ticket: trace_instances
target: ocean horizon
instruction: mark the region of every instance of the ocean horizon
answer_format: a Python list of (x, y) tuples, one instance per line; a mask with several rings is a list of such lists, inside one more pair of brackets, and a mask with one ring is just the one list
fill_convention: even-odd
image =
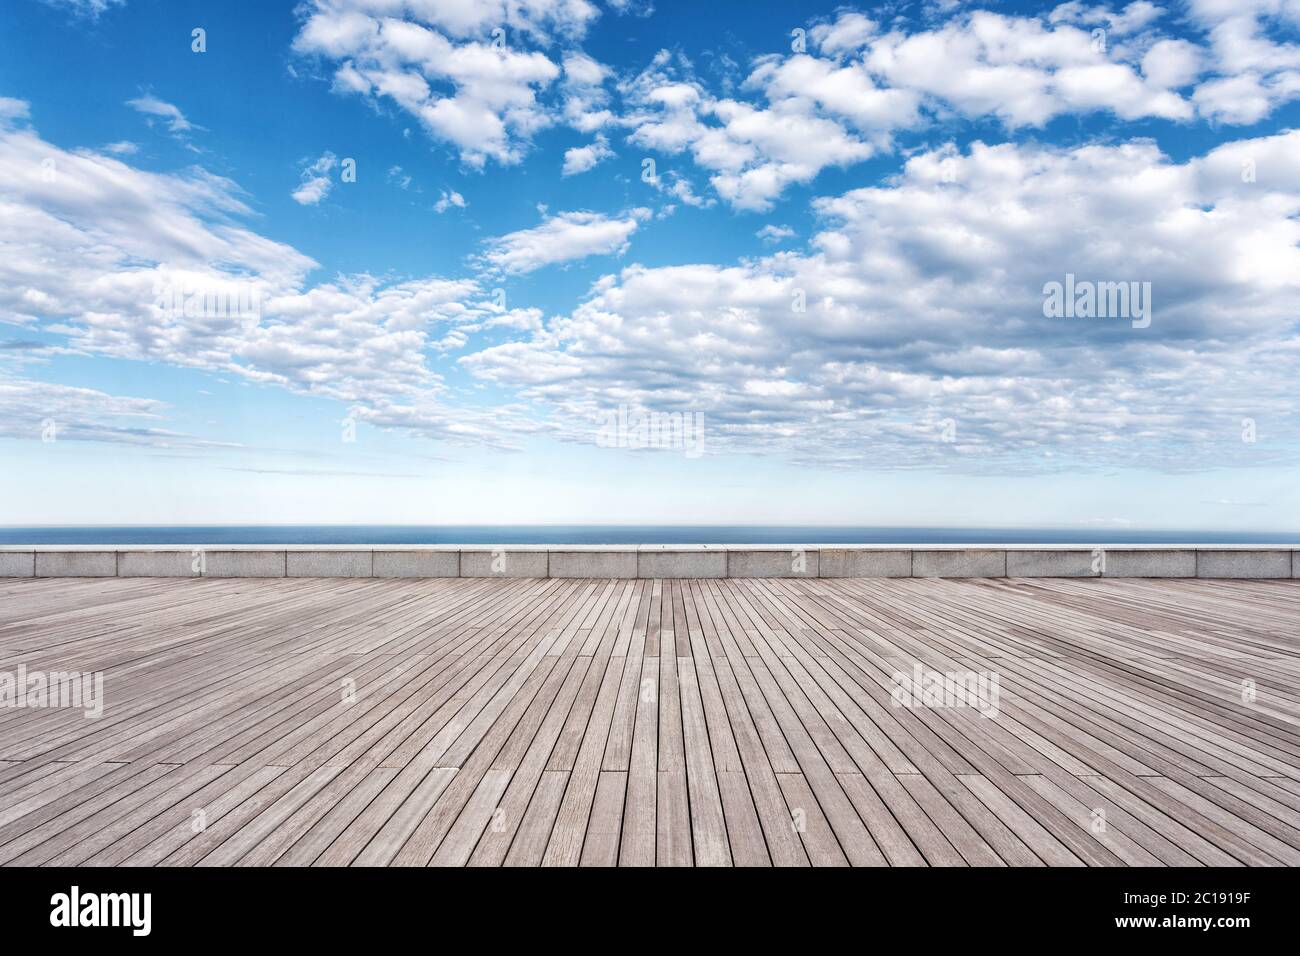
[(1249, 544), (1272, 545), (1300, 543), (1300, 532), (1256, 532), (1191, 530), (1081, 529), (769, 525), (210, 525), (10, 526), (0, 528), (0, 546), (245, 544), (254, 545), (468, 544), (605, 545), (648, 544), (985, 544)]

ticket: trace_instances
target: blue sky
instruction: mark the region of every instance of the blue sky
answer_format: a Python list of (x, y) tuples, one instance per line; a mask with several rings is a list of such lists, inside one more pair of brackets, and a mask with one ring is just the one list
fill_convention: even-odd
[[(698, 4), (540, 0), (235, 0), (222, 4), (153, 0), (13, 0), (0, 26), (0, 523), (786, 523), (1300, 530), (1295, 398), (1300, 362), (1300, 0), (1091, 3)], [(1136, 296), (1092, 318), (1045, 315), (1045, 288), (1068, 279)]]

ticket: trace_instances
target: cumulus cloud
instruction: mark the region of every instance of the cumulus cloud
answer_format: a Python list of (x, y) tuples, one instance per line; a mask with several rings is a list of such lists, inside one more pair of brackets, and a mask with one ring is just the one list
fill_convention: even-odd
[(745, 84), (750, 88), (761, 89), (770, 100), (795, 102), (806, 110), (814, 106), (865, 133), (877, 133), (912, 127), (920, 121), (919, 106), (922, 98), (915, 90), (881, 87), (861, 62), (842, 63), (798, 53), (789, 57), (766, 57), (761, 59)]
[[(1146, 142), (1064, 149), (1008, 144), (928, 151), (910, 158), (896, 182), (818, 201), (822, 226), (806, 254), (783, 252), (733, 265), (630, 266), (596, 284), (589, 299), (527, 340), (491, 346), (461, 359), (477, 375), (552, 408), (575, 440), (590, 440), (591, 424), (617, 405), (704, 413), (717, 449), (771, 453), (825, 465), (908, 467), (946, 462), (963, 468), (1026, 469), (1120, 463), (1176, 468), (1261, 461), (1265, 450), (1244, 457), (1239, 425), (1243, 416), (1294, 429), (1293, 383), (1300, 366), (1300, 338), (1293, 327), (1300, 284), (1300, 132), (1228, 144), (1180, 165)], [(1043, 312), (1043, 286), (1068, 274), (1095, 281), (1150, 281), (1153, 289), (1153, 323), (1142, 330), (1123, 320), (1047, 319)], [(1253, 182), (1241, 175), (1247, 160), (1259, 174)], [(953, 442), (940, 441), (948, 422), (956, 428)]]
[[(795, 211), (740, 227), (766, 244), (757, 258), (660, 266), (619, 262), (567, 315), (498, 307), (484, 287), (507, 276), (601, 256), (627, 256), (649, 209), (561, 212), (482, 244), (478, 278), (316, 276), (312, 259), (247, 227), (251, 213), (237, 184), (199, 169), (156, 175), (126, 165), (133, 143), (63, 151), (27, 129), (27, 103), (0, 97), (0, 319), (80, 353), (193, 367), (348, 404), (362, 421), (441, 439), (508, 445), (512, 437), (546, 431), (588, 441), (589, 423), (617, 404), (705, 413), (719, 449), (774, 452), (795, 461), (905, 468), (947, 461), (969, 468), (1027, 468), (1095, 463), (1238, 464), (1240, 418), (1268, 420), (1275, 435), (1296, 424), (1291, 402), (1300, 356), (1293, 312), (1300, 282), (1300, 133), (1255, 137), (1177, 162), (1114, 125), (1104, 142), (1066, 148), (1032, 145), (1038, 129), (1065, 115), (1248, 125), (1300, 95), (1300, 47), (1284, 37), (1300, 20), (1296, 0), (1191, 0), (1177, 18), (1152, 3), (1066, 3), (1035, 17), (932, 4), (917, 18), (844, 12), (809, 26), (806, 47), (700, 71), (680, 53), (663, 52), (620, 73), (577, 48), (599, 12), (585, 0), (305, 0), (294, 50), (324, 66), (335, 90), (418, 123), (471, 167), (520, 162), (538, 130), (561, 122), (582, 134), (559, 172), (572, 177), (631, 147), (658, 160), (647, 182), (667, 203), (763, 212), (828, 171), (886, 157), (892, 176), (812, 200), (812, 225)], [(1085, 280), (1151, 282), (1153, 325), (1044, 318), (1042, 288), (1071, 274)], [(448, 361), (521, 396), (518, 406), (454, 405)], [(315, 206), (326, 198), (337, 159), (329, 152), (305, 164), (294, 201)], [(144, 93), (129, 105), (180, 138), (197, 128), (176, 105)], [(1003, 145), (934, 146), (936, 130), (963, 143), (975, 124)], [(431, 208), (438, 213), (467, 206), (460, 192), (444, 188)], [(208, 308), (231, 297), (257, 304), (252, 315)], [(394, 166), (388, 180), (405, 189), (411, 177)], [(145, 415), (163, 415), (161, 407), (121, 405)]]
[(995, 116), (1009, 127), (1040, 126), (1063, 113), (1108, 110), (1124, 119), (1151, 117), (1184, 121), (1193, 115), (1192, 105), (1176, 91), (1158, 86), (1127, 63), (1112, 58), (1089, 30), (1063, 23), (1050, 26), (1037, 19), (977, 11), (967, 17), (949, 21), (940, 28), (912, 33), (894, 31), (871, 41), (863, 56), (868, 69), (894, 86), (915, 91), (968, 117)]
[(1199, 76), (1203, 67), (1203, 53), (1199, 47), (1185, 40), (1166, 39), (1155, 42), (1141, 58), (1141, 71), (1148, 81), (1159, 87), (1175, 89), (1189, 85)]
[(562, 169), (562, 175), (567, 177), (588, 171), (604, 160), (615, 156), (613, 150), (609, 147), (607, 139), (603, 135), (599, 135), (591, 143), (581, 147), (576, 147), (566, 150)]
[(797, 236), (795, 230), (785, 225), (768, 224), (757, 231), (756, 236), (766, 243), (773, 244), (777, 244), (785, 240)]
[(867, 45), (868, 41), (879, 32), (879, 24), (858, 12), (846, 11), (840, 13), (833, 22), (823, 22), (815, 25), (810, 32), (812, 38), (820, 50), (826, 55), (836, 55), (857, 50)]
[(1197, 87), (1195, 97), (1198, 111), (1208, 119), (1242, 125), (1258, 122), (1282, 104), (1300, 97), (1300, 44), (1278, 42), (1269, 36), (1267, 24), (1271, 22), (1287, 26), (1292, 34), (1300, 25), (1300, 4), (1289, 0), (1189, 0), (1189, 18), (1209, 35), (1209, 52), (1206, 58), (1216, 74)]
[(454, 190), (441, 190), (440, 198), (434, 203), (433, 208), (435, 212), (442, 214), (452, 207), (463, 208), (467, 207), (467, 202), (461, 194)]
[(667, 51), (658, 54), (649, 68), (623, 86), (624, 97), (633, 108), (625, 121), (634, 128), (628, 138), (632, 144), (670, 154), (688, 153), (697, 165), (712, 171), (711, 184), (735, 208), (760, 211), (768, 209), (790, 183), (808, 182), (827, 166), (852, 164), (871, 156), (875, 149), (830, 119), (817, 115), (807, 99), (784, 97), (763, 108), (729, 98), (712, 97), (696, 79), (682, 74), (682, 68)]
[(1009, 130), (1041, 127), (1060, 116), (1108, 112), (1123, 120), (1255, 122), (1300, 93), (1300, 47), (1268, 37), (1269, 23), (1295, 21), (1294, 0), (1189, 0), (1188, 20), (1205, 42), (1160, 32), (1173, 24), (1163, 7), (1146, 0), (1115, 6), (1070, 0), (1038, 15), (1015, 15), (955, 6), (919, 18), (893, 17), (885, 25), (853, 10), (811, 25), (805, 42), (789, 52), (759, 56), (739, 78), (734, 61), (717, 93), (682, 55), (661, 50), (640, 73), (618, 74), (577, 47), (598, 12), (587, 0), (484, 0), (448, 5), (402, 0), (307, 0), (294, 48), (328, 63), (336, 91), (394, 105), (418, 119), (432, 138), (452, 144), (469, 167), (520, 162), (537, 130), (559, 122), (595, 138), (566, 152), (562, 175), (577, 175), (612, 155), (615, 134), (622, 132), (633, 147), (671, 156), (686, 156), (707, 174), (714, 193), (738, 210), (766, 211), (793, 185), (810, 183), (827, 168), (851, 166), (893, 149), (897, 135), (954, 119), (997, 120)]
[(1048, 17), (1049, 21), (1103, 25), (1116, 36), (1132, 34), (1153, 23), (1164, 15), (1165, 11), (1148, 0), (1135, 0), (1119, 11), (1113, 13), (1109, 7), (1084, 3), (1079, 0), (1072, 0), (1054, 7)]
[(312, 285), (305, 280), (318, 264), (297, 250), (251, 231), (239, 222), (252, 214), (235, 183), (195, 168), (178, 174), (146, 173), (102, 152), (61, 150), (27, 129), (0, 131), (0, 244), (0, 320), (64, 337), (66, 348), (80, 353), (217, 371), (253, 383), (329, 398), (353, 406), (359, 420), (447, 440), (509, 446), (509, 435), (533, 428), (525, 414), (449, 408), (442, 397), (448, 387), (425, 359), (434, 339), (460, 327), (497, 327), (506, 334), (533, 327), (521, 314), (508, 319), (475, 280), (431, 277), (383, 280), (367, 275), (340, 276)]
[(331, 173), (339, 163), (334, 153), (327, 151), (314, 161), (304, 163), (300, 185), (291, 195), (294, 200), (301, 205), (318, 205), (331, 191), (333, 184)]
[(492, 239), (487, 244), (481, 260), (489, 267), (510, 274), (524, 274), (550, 265), (579, 260), (596, 255), (621, 255), (629, 248), (631, 236), (650, 215), (649, 209), (637, 208), (621, 217), (610, 217), (594, 212), (565, 212), (547, 218), (542, 224)]
[(581, 132), (588, 133), (596, 131), (614, 122), (616, 117), (609, 107), (611, 97), (606, 85), (612, 74), (611, 70), (591, 57), (578, 51), (573, 51), (564, 55), (562, 88), (564, 117), (567, 123)]
[(793, 185), (811, 182), (826, 168), (854, 165), (893, 148), (896, 134), (960, 116), (972, 120), (995, 118), (1008, 128), (1041, 127), (1060, 115), (1109, 112), (1124, 120), (1154, 118), (1183, 122), (1199, 117), (1227, 123), (1254, 123), (1300, 93), (1300, 47), (1268, 38), (1268, 23), (1296, 21), (1294, 0), (1189, 0), (1189, 22), (1205, 35), (1205, 43), (1163, 35), (1167, 11), (1148, 0), (1116, 6), (1071, 0), (1035, 17), (953, 7), (950, 16), (895, 17), (886, 26), (852, 10), (810, 26), (807, 49), (758, 57), (737, 90), (728, 78), (723, 96), (711, 91), (681, 56), (661, 51), (641, 73), (623, 77), (576, 47), (599, 12), (585, 0), (478, 0), (450, 5), (401, 0), (308, 0), (294, 49), (329, 63), (336, 90), (390, 103), (417, 118), (432, 137), (452, 144), (470, 167), (520, 162), (535, 132), (558, 121), (597, 138), (566, 152), (562, 175), (577, 175), (613, 154), (608, 136), (622, 128), (633, 146), (670, 155), (686, 155), (707, 173), (715, 193), (738, 210), (765, 211)]
[[(1186, 122), (1196, 114), (1193, 101), (1182, 91), (1201, 73), (1201, 49), (1190, 43), (1147, 36), (1161, 10), (1140, 0), (1117, 12), (1075, 3), (1062, 5), (1048, 18), (982, 12), (960, 13), (930, 29), (900, 20), (888, 32), (860, 13), (848, 12), (811, 28), (808, 43), (787, 54), (759, 56), (740, 87), (741, 96), (716, 97), (682, 58), (663, 50), (642, 73), (619, 84), (626, 108), (618, 121), (630, 128), (629, 143), (671, 155), (686, 154), (710, 173), (710, 183), (723, 199), (740, 210), (769, 210), (790, 185), (810, 182), (826, 168), (851, 166), (893, 148), (896, 135), (957, 115), (975, 120), (993, 117), (1009, 129), (1042, 126), (1060, 114), (1108, 111), (1123, 119), (1159, 118)], [(1104, 23), (1114, 36), (1132, 35), (1129, 45), (1113, 49), (1093, 35), (1092, 23)]]
[(1108, 36), (1122, 39), (1115, 52), (1119, 59), (1131, 59), (1141, 54), (1142, 73), (1154, 86), (1179, 89), (1208, 73), (1191, 95), (1198, 115), (1208, 120), (1237, 125), (1255, 124), (1288, 100), (1300, 98), (1300, 44), (1278, 42), (1268, 35), (1272, 27), (1285, 34), (1300, 25), (1300, 6), (1292, 0), (1187, 0), (1185, 20), (1205, 37), (1202, 44), (1180, 39), (1156, 39), (1151, 27), (1165, 12), (1146, 0), (1136, 0), (1118, 13), (1075, 1), (1056, 7), (1050, 20), (1104, 26)]
[(537, 96), (560, 76), (560, 67), (542, 51), (523, 48), (531, 42), (545, 46), (557, 40), (580, 37), (598, 10), (585, 0), (529, 0), (525, 3), (490, 0), (445, 4), (398, 0), (311, 0), (302, 6), (303, 23), (293, 45), (298, 53), (320, 57), (334, 65), (334, 89), (390, 102), (417, 118), (431, 136), (454, 146), (467, 166), (482, 167), (489, 159), (504, 164), (518, 163), (532, 134), (552, 120)]

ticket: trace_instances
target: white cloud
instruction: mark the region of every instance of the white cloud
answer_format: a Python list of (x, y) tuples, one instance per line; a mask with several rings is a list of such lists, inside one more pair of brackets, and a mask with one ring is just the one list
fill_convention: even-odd
[[(556, 423), (574, 440), (589, 440), (592, 422), (617, 405), (704, 413), (715, 450), (753, 451), (827, 465), (906, 467), (937, 464), (998, 471), (1122, 464), (1173, 469), (1261, 462), (1287, 449), (1256, 447), (1245, 457), (1239, 435), (1243, 416), (1268, 421), (1277, 434), (1300, 425), (1292, 397), (1300, 360), (1294, 308), (1300, 285), (1300, 131), (1227, 145), (1179, 165), (1148, 142), (1063, 149), (1008, 144), (918, 153), (895, 182), (816, 202), (823, 224), (808, 254), (782, 252), (732, 265), (630, 266), (596, 284), (589, 299), (527, 340), (487, 347), (460, 360), (478, 375), (554, 411)], [(1054, 320), (1043, 317), (1043, 285), (1068, 273), (1095, 281), (1150, 281), (1153, 289), (1153, 324), (1137, 330), (1126, 320)], [(956, 442), (938, 441), (945, 419), (956, 422)], [(1256, 182), (1242, 181), (1245, 160), (1254, 162)]]
[(593, 212), (564, 212), (548, 218), (539, 226), (514, 232), (488, 241), (482, 258), (487, 267), (511, 274), (528, 273), (549, 265), (578, 260), (595, 255), (620, 255), (628, 249), (631, 236), (649, 215), (649, 210), (638, 208), (617, 219)]
[(467, 207), (467, 202), (461, 194), (454, 190), (443, 190), (438, 200), (434, 203), (433, 207), (434, 211), (440, 214), (452, 207), (463, 208)]
[(790, 99), (803, 104), (812, 103), (828, 114), (846, 121), (863, 132), (887, 131), (914, 126), (921, 120), (918, 112), (921, 96), (912, 90), (884, 88), (876, 83), (861, 63), (839, 65), (833, 61), (805, 55), (795, 55), (787, 58), (765, 57), (747, 80), (747, 86), (762, 88), (770, 100)]
[(1165, 11), (1148, 0), (1135, 0), (1118, 12), (1112, 12), (1109, 7), (1084, 3), (1079, 0), (1072, 0), (1055, 7), (1048, 16), (1049, 21), (1054, 23), (1063, 22), (1091, 25), (1100, 25), (1116, 36), (1123, 36), (1134, 33), (1148, 26), (1164, 15)]
[(1279, 87), (1262, 80), (1257, 74), (1243, 74), (1235, 76), (1214, 78), (1203, 83), (1195, 90), (1194, 98), (1199, 112), (1207, 118), (1235, 125), (1248, 125), (1265, 118), (1280, 101), (1300, 94), (1300, 73), (1293, 79), (1284, 76)]
[(768, 244), (778, 244), (787, 239), (795, 237), (797, 234), (790, 226), (769, 224), (757, 231), (756, 236)]
[[(739, 210), (769, 210), (791, 184), (810, 182), (828, 167), (855, 165), (893, 147), (896, 133), (960, 116), (975, 120), (994, 117), (1010, 129), (1042, 126), (1060, 115), (1109, 111), (1121, 119), (1160, 118), (1185, 122), (1196, 115), (1192, 99), (1182, 93), (1204, 71), (1204, 50), (1189, 41), (1160, 38), (1152, 29), (1163, 11), (1145, 0), (1137, 0), (1118, 11), (1076, 3), (1062, 4), (1049, 18), (1010, 16), (986, 11), (960, 12), (936, 27), (916, 29), (899, 17), (888, 32), (860, 13), (844, 12), (831, 22), (814, 25), (809, 32), (810, 50), (758, 57), (740, 90), (759, 94), (764, 102), (712, 95), (683, 57), (662, 50), (644, 72), (619, 84), (625, 106), (618, 122), (630, 127), (629, 143), (670, 155), (686, 154), (711, 174), (710, 183), (721, 197)], [(1091, 24), (1105, 24), (1106, 36), (1099, 41)]]
[(1208, 33), (1212, 65), (1217, 75), (1197, 88), (1195, 98), (1199, 112), (1208, 119), (1235, 124), (1250, 124), (1261, 120), (1279, 106), (1300, 97), (1300, 43), (1277, 43), (1267, 35), (1266, 24), (1271, 21), (1289, 25), (1293, 33), (1300, 24), (1300, 4), (1292, 0), (1189, 0), (1190, 19)]
[(1170, 89), (1179, 89), (1192, 83), (1199, 76), (1203, 66), (1203, 54), (1198, 46), (1183, 40), (1165, 39), (1154, 43), (1142, 57), (1141, 68), (1143, 75), (1155, 86)]
[(453, 145), (469, 167), (520, 162), (535, 132), (560, 121), (597, 139), (567, 151), (562, 173), (573, 176), (607, 157), (614, 129), (626, 128), (630, 145), (669, 155), (687, 155), (706, 172), (716, 193), (739, 210), (767, 211), (793, 184), (811, 183), (826, 168), (851, 166), (894, 148), (895, 133), (959, 117), (998, 120), (1009, 129), (1043, 126), (1061, 115), (1108, 112), (1123, 120), (1254, 122), (1300, 94), (1300, 46), (1268, 38), (1267, 24), (1296, 21), (1294, 0), (1188, 0), (1190, 23), (1206, 35), (1207, 45), (1160, 33), (1175, 22), (1160, 5), (1144, 0), (1114, 6), (1072, 0), (1038, 16), (1009, 15), (952, 4), (934, 5), (918, 19), (891, 17), (886, 26), (852, 10), (809, 28), (807, 51), (759, 57), (738, 86), (727, 69), (722, 96), (711, 91), (683, 56), (661, 51), (641, 74), (622, 77), (575, 46), (599, 13), (587, 0), (470, 0), (445, 5), (413, 0), (306, 0), (295, 50), (323, 58), (331, 67), (335, 90), (393, 104), (420, 121), (430, 136)]
[(328, 15), (311, 27), (338, 43), (347, 44), (353, 34), (368, 30), (367, 18), (382, 16), (405, 16), (457, 39), (486, 36), (499, 27), (505, 29), (507, 42), (513, 42), (522, 36), (544, 44), (558, 37), (580, 37), (599, 14), (597, 7), (587, 0), (457, 0), (453, 3), (434, 0), (312, 0), (308, 16)]
[(147, 116), (156, 117), (166, 121), (168, 130), (173, 133), (183, 133), (200, 128), (190, 122), (185, 116), (179, 107), (156, 97), (151, 94), (145, 94), (126, 102), (128, 106)]
[[(650, 183), (655, 189), (689, 206), (700, 208), (710, 208), (717, 204), (716, 198), (700, 196), (696, 193), (695, 188), (691, 181), (675, 170), (668, 170), (657, 175)], [(674, 204), (670, 204), (666, 209), (672, 209)]]
[(581, 147), (571, 148), (565, 151), (562, 172), (562, 176), (569, 176), (586, 172), (604, 160), (613, 157), (614, 153), (603, 135), (599, 135), (591, 143)]
[[(1292, 133), (1229, 144), (1188, 162), (1174, 162), (1145, 140), (1063, 149), (1025, 145), (915, 148), (915, 130), (965, 117), (1015, 130), (1102, 110), (1120, 118), (1255, 123), (1300, 93), (1300, 49), (1270, 32), (1300, 20), (1295, 0), (1189, 0), (1189, 21), (1206, 43), (1161, 34), (1173, 18), (1143, 0), (1116, 7), (1071, 2), (1040, 18), (962, 11), (946, 23), (929, 12), (920, 25), (848, 12), (810, 29), (810, 52), (762, 57), (707, 84), (681, 56), (661, 52), (642, 73), (622, 77), (573, 46), (597, 14), (585, 1), (427, 3), (422, 0), (307, 0), (295, 48), (325, 61), (336, 89), (413, 116), (471, 166), (519, 161), (536, 131), (559, 121), (583, 132), (587, 144), (566, 151), (562, 175), (577, 175), (607, 158), (621, 129), (632, 146), (660, 155), (652, 188), (680, 203), (761, 211), (831, 167), (849, 167), (906, 144), (910, 157), (895, 179), (812, 202), (820, 224), (807, 246), (779, 246), (796, 234), (788, 225), (745, 226), (771, 247), (751, 261), (626, 268), (597, 282), (584, 303), (550, 322), (536, 309), (497, 310), (487, 299), (487, 278), (626, 252), (649, 210), (563, 212), (484, 243), (481, 280), (347, 275), (306, 280), (316, 262), (243, 226), (250, 213), (236, 184), (198, 169), (160, 176), (124, 165), (128, 141), (90, 151), (61, 151), (25, 129), (27, 103), (0, 97), (0, 319), (55, 334), (78, 352), (216, 370), (247, 381), (357, 404), (362, 420), (444, 439), (490, 442), (568, 424), (619, 402), (705, 411), (723, 447), (780, 452), (795, 460), (907, 466), (948, 459), (1028, 467), (1028, 460), (1182, 463), (1198, 454), (1231, 464), (1234, 416), (1269, 417), (1276, 434), (1295, 424), (1290, 401), (1300, 361), (1293, 314), (1300, 287), (1300, 143)], [(1042, 319), (1041, 287), (1068, 272), (1105, 281), (1152, 281), (1156, 315), (1151, 329)], [(433, 353), (465, 351), (463, 366), (558, 415), (543, 425), (522, 410), (454, 409)], [(257, 319), (169, 312), (158, 304), (158, 288), (252, 288), (261, 306)], [(327, 196), (337, 159), (329, 152), (307, 165), (293, 199), (314, 206)], [(129, 104), (179, 136), (196, 128), (179, 108), (147, 93)], [(958, 443), (921, 442), (944, 417), (958, 421)], [(432, 209), (466, 208), (460, 192), (442, 189)], [(388, 180), (405, 189), (411, 178), (395, 165)], [(1104, 51), (1093, 44), (1093, 26), (1109, 31)], [(506, 23), (506, 46), (495, 46), (491, 29)], [(710, 180), (703, 199), (688, 176)]]
[(0, 371), (0, 437), (23, 440), (105, 442), (159, 448), (202, 448), (218, 445), (155, 425), (165, 417), (167, 406), (157, 400), (112, 395), (99, 390), (11, 377)]
[(760, 211), (769, 209), (788, 184), (809, 182), (826, 166), (846, 165), (866, 159), (876, 151), (871, 145), (856, 138), (836, 122), (816, 114), (809, 98), (783, 97), (765, 109), (732, 99), (714, 99), (695, 79), (678, 79), (671, 55), (661, 51), (649, 69), (623, 85), (624, 96), (633, 108), (625, 121), (634, 127), (629, 143), (671, 154), (689, 152), (697, 165), (713, 171), (710, 181), (718, 193), (736, 208)]
[(1111, 59), (1088, 30), (1061, 23), (1050, 29), (1038, 20), (977, 11), (965, 18), (954, 20), (937, 29), (910, 34), (894, 31), (872, 42), (864, 58), (869, 71), (896, 86), (922, 93), (968, 117), (994, 115), (1009, 127), (1040, 126), (1063, 113), (1108, 110), (1125, 120), (1150, 116), (1178, 120), (1191, 118), (1192, 106), (1179, 94), (1151, 83), (1128, 64)]
[(425, 350), (459, 326), (484, 327), (498, 322), (505, 333), (535, 327), (521, 314), (503, 314), (474, 280), (430, 277), (383, 281), (367, 275), (339, 276), (312, 286), (305, 279), (318, 265), (299, 251), (246, 229), (237, 220), (251, 215), (235, 183), (194, 168), (178, 175), (146, 172), (99, 152), (61, 150), (29, 130), (0, 131), (0, 181), (7, 185), (0, 199), (0, 320), (62, 336), (73, 352), (210, 370), (248, 382), (334, 399), (354, 407), (362, 421), (450, 441), (508, 445), (509, 435), (534, 428), (522, 410), (449, 409), (441, 397), (449, 388), (426, 361)]
[(848, 52), (863, 48), (879, 30), (878, 24), (862, 14), (855, 12), (843, 12), (833, 22), (818, 24), (811, 29), (810, 36), (823, 54), (834, 55)]
[(1270, 73), (1282, 70), (1300, 68), (1300, 46), (1295, 43), (1278, 43), (1267, 36), (1266, 22), (1274, 21), (1294, 29), (1300, 26), (1300, 5), (1293, 0), (1188, 0), (1190, 18), (1209, 33), (1211, 47), (1221, 72), (1226, 75), (1250, 72)]
[(93, 19), (115, 6), (125, 5), (125, 0), (43, 0), (43, 2), (50, 6), (70, 11), (73, 15), (89, 17)]
[(331, 173), (339, 163), (334, 153), (326, 151), (317, 160), (304, 164), (299, 187), (290, 196), (301, 205), (318, 205), (331, 191), (333, 184)]
[(16, 121), (28, 119), (30, 114), (28, 101), (7, 97), (0, 97), (0, 129), (14, 125)]
[(557, 38), (579, 38), (599, 11), (585, 0), (469, 0), (452, 4), (387, 0), (311, 0), (302, 7), (304, 22), (294, 42), (295, 51), (335, 62), (334, 87), (341, 92), (389, 100), (420, 120), (429, 135), (453, 144), (466, 164), (481, 168), (489, 158), (503, 164), (518, 163), (532, 134), (553, 120), (537, 96), (560, 76), (560, 69), (545, 53), (523, 49), (528, 42), (548, 44)]
[(589, 56), (579, 52), (570, 52), (563, 58), (563, 79), (562, 84), (564, 117), (567, 123), (581, 132), (588, 133), (601, 129), (614, 121), (614, 115), (608, 107), (610, 97), (605, 85), (612, 71)]

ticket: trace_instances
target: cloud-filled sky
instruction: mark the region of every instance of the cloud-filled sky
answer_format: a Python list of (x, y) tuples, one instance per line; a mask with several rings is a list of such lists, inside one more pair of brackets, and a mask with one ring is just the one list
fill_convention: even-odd
[(217, 5), (181, 0), (13, 0), (0, 34), (0, 523), (784, 523), (1300, 530), (1300, 334), (1300, 0), (1137, 0), (1122, 4), (926, 0), (854, 6), (758, 2), (710, 7), (656, 0), (245, 0)]

